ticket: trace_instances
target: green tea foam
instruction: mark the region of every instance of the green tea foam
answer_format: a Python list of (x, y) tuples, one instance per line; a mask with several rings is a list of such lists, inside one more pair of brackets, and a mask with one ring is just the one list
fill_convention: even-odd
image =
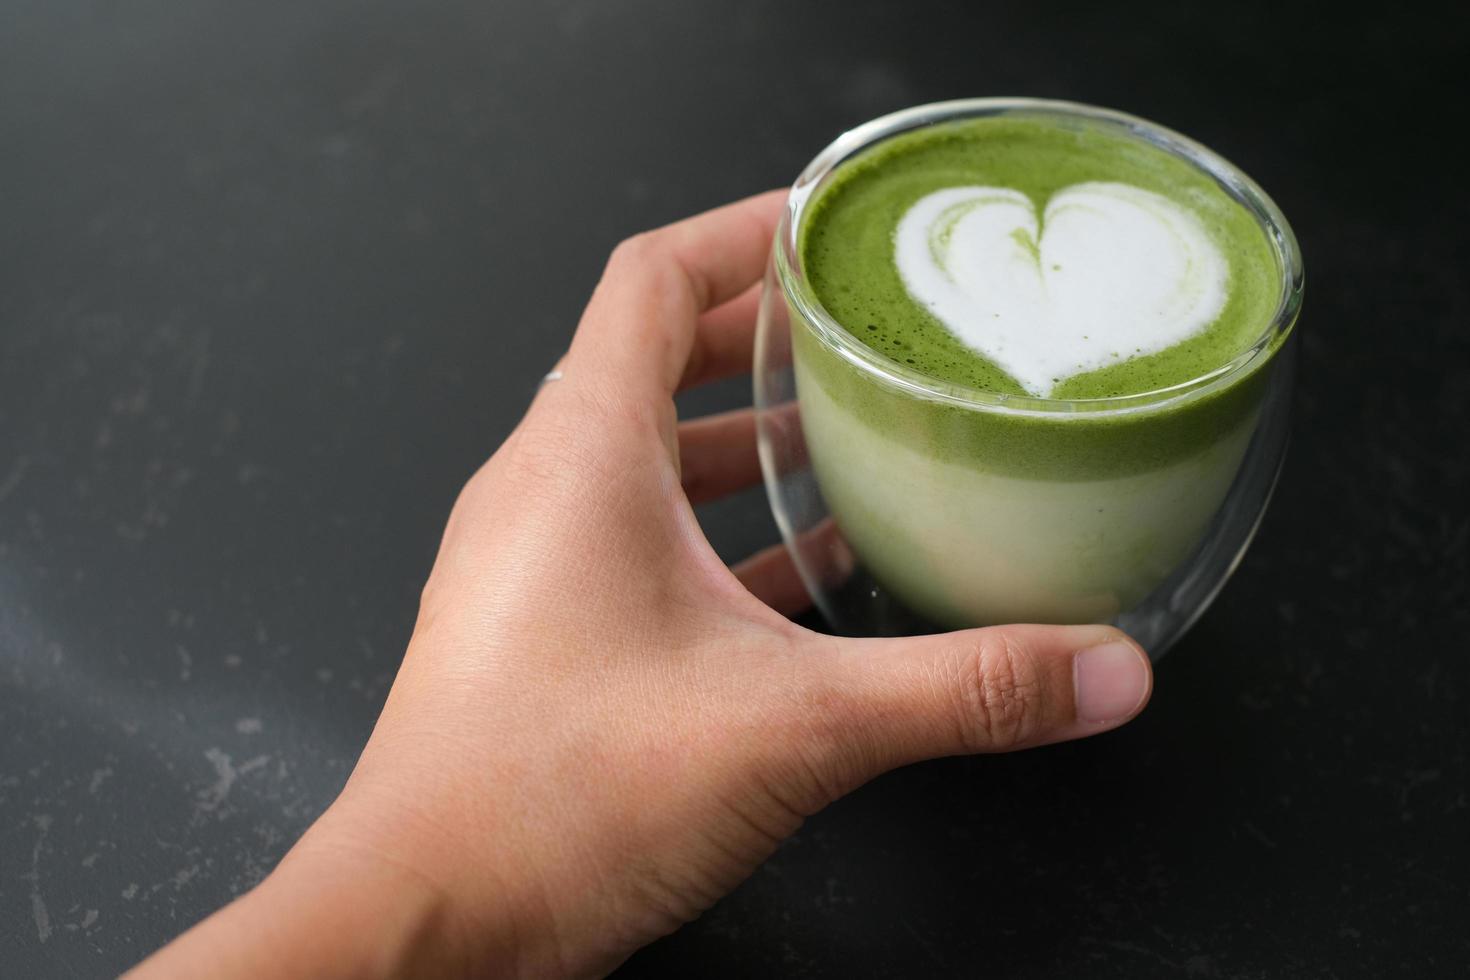
[[(1257, 221), (1209, 175), (1187, 161), (1137, 138), (1069, 118), (1007, 115), (940, 124), (893, 138), (843, 164), (809, 207), (799, 235), (803, 271), (824, 308), (864, 344), (933, 378), (987, 390), (1068, 399), (1111, 397), (1163, 389), (1208, 373), (1252, 345), (1267, 324), (1277, 301), (1279, 274), (1273, 250)], [(918, 295), (905, 281), (904, 266), (923, 271), (925, 250), (940, 275), (922, 278)]]

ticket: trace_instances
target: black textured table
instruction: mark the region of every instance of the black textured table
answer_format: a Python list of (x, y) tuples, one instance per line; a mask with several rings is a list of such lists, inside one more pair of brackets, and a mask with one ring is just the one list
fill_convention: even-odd
[[(717, 976), (1298, 977), (1463, 976), (1470, 967), (1470, 593), (1467, 589), (1470, 314), (1463, 161), (1450, 154), (1462, 122), (1463, 13), (1293, 13), (1288, 5), (1001, 5), (390, 0), (18, 0), (0, 8), (0, 976), (101, 976), (114, 973), (261, 878), (341, 786), (393, 677), (442, 521), (460, 483), (503, 437), (570, 332), (608, 248), (626, 233), (789, 180), (838, 131), (889, 109), (955, 95), (1032, 94), (1115, 105), (1185, 130), (1229, 156), (1271, 191), (1297, 228), (1309, 268), (1302, 370), (1290, 463), (1257, 545), (1215, 607), (1160, 668), (1153, 706), (1128, 729), (1090, 742), (1008, 757), (942, 761), (886, 776), (817, 817), (744, 886), (691, 927), (635, 956), (624, 973)], [(731, 558), (776, 537), (758, 492), (705, 513), (716, 546)], [(690, 410), (732, 406), (748, 394), (736, 383), (691, 398)]]

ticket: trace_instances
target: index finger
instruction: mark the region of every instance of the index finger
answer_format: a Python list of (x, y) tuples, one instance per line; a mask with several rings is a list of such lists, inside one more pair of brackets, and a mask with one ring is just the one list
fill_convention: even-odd
[(743, 292), (762, 276), (785, 199), (785, 191), (770, 191), (630, 238), (615, 249), (579, 326), (568, 356), (565, 377), (571, 383), (585, 367), (617, 387), (622, 396), (667, 398), (676, 390), (692, 353), (698, 315)]

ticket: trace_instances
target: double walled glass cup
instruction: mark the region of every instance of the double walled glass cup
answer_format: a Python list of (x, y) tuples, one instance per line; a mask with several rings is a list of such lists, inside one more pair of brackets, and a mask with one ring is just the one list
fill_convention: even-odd
[[(777, 234), (757, 327), (754, 378), (761, 464), (773, 514), (806, 588), (835, 631), (852, 635), (899, 635), (1008, 622), (1110, 622), (1126, 630), (1158, 658), (1198, 619), (1238, 565), (1265, 511), (1285, 453), (1295, 354), (1292, 331), (1301, 303), (1303, 277), (1298, 245), (1284, 217), (1261, 189), (1227, 161), (1183, 136), (1130, 115), (1078, 104), (1025, 99), (975, 99), (920, 106), (877, 119), (841, 136), (811, 162), (793, 186)], [(1058, 117), (1152, 144), (1205, 172), (1256, 219), (1274, 253), (1280, 282), (1275, 311), (1250, 347), (1201, 377), (1158, 391), (1109, 398), (1051, 399), (973, 389), (930, 378), (864, 344), (824, 310), (803, 273), (798, 242), (807, 208), (847, 160), (899, 134), (944, 122), (994, 115)]]

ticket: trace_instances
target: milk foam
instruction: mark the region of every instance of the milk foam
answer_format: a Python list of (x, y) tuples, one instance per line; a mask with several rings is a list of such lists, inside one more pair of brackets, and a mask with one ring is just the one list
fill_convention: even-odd
[(1226, 303), (1227, 260), (1197, 217), (1167, 197), (1123, 182), (1086, 182), (1053, 194), (1039, 220), (1030, 198), (1014, 189), (978, 186), (951, 187), (930, 193), (909, 208), (894, 234), (895, 264), (910, 295), (966, 344), (1010, 374), (1026, 391), (1043, 398), (1067, 378), (1165, 349), (1200, 333), (1218, 318)]

